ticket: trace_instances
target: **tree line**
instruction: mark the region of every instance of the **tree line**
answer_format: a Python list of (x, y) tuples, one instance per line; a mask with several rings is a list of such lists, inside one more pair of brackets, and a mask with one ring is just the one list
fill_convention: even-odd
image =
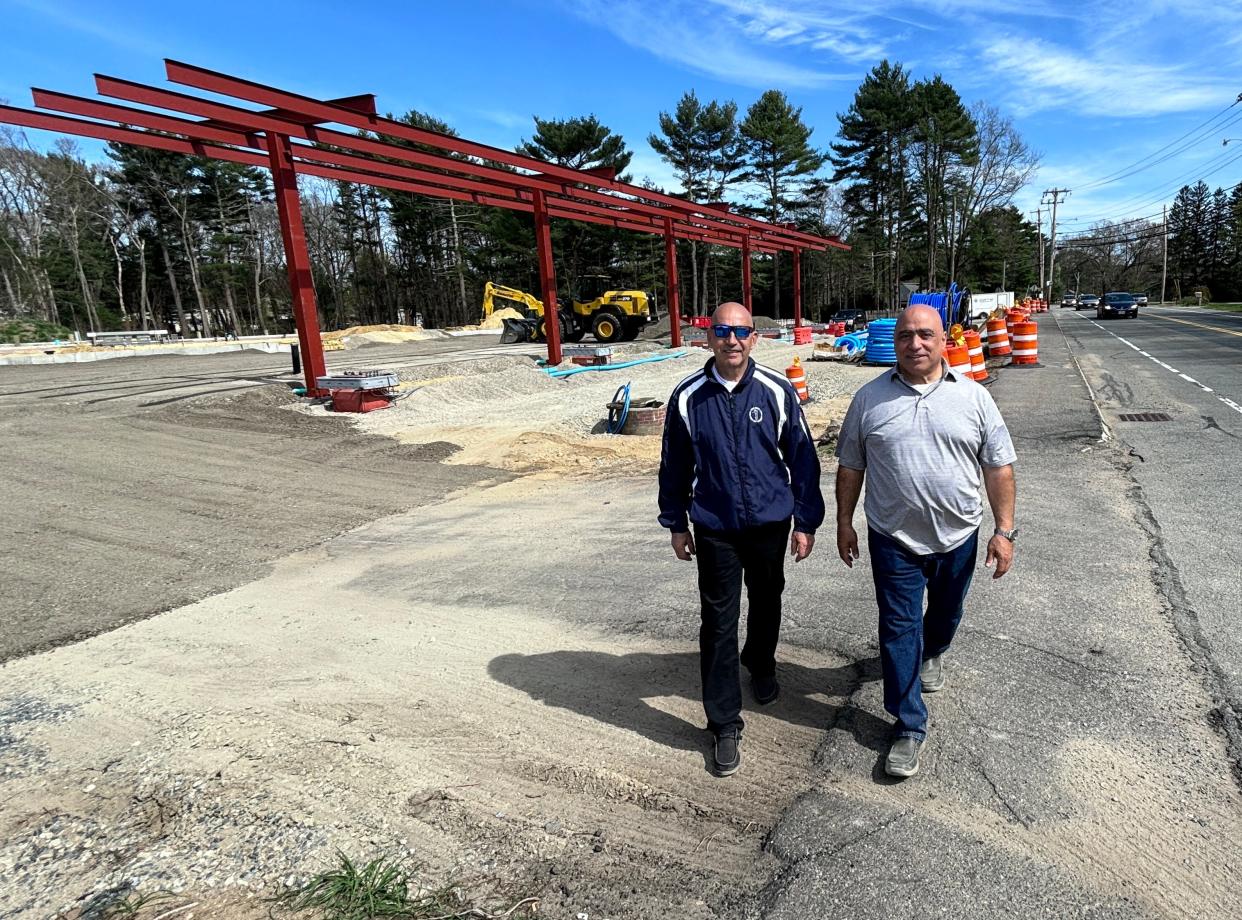
[[(937, 289), (954, 282), (978, 290), (1023, 289), (1038, 279), (1037, 231), (1012, 205), (1013, 196), (1031, 177), (1039, 160), (1004, 115), (984, 102), (968, 107), (940, 76), (914, 82), (901, 65), (883, 61), (865, 77), (826, 148), (814, 143), (815, 129), (780, 90), (768, 90), (742, 111), (733, 100), (701, 100), (691, 91), (658, 116), (645, 142), (670, 166), (686, 198), (843, 239), (853, 250), (803, 253), (801, 270), (806, 314), (814, 318), (840, 309), (898, 305), (909, 288)], [(292, 329), (284, 256), (269, 176), (262, 169), (111, 143), (102, 162), (87, 162), (67, 140), (42, 153), (21, 132), (0, 128), (0, 317), (31, 320), (56, 329), (176, 328), (187, 335), (268, 333)], [(526, 214), (367, 186), (300, 177), (303, 214), (321, 320), (328, 327), (421, 320), (431, 327), (478, 321), (483, 283), (490, 280), (539, 293), (532, 218)], [(647, 290), (666, 303), (662, 240), (655, 236), (554, 218), (553, 240), (559, 286), (570, 297), (599, 284)], [(593, 114), (562, 119), (534, 117), (532, 135), (514, 148), (526, 156), (579, 169), (610, 167), (626, 181), (634, 149)], [(715, 303), (741, 295), (739, 250), (682, 240), (679, 247), (681, 302), (686, 313), (704, 313)], [(790, 315), (792, 300), (790, 255), (753, 258), (755, 310), (774, 316)], [(452, 126), (413, 110), (399, 120), (451, 135)]]

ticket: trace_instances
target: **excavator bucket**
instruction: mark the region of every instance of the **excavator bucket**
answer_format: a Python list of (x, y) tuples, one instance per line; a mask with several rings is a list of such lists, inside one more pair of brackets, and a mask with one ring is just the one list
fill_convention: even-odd
[(533, 341), (536, 331), (536, 321), (528, 319), (522, 319), (504, 318), (503, 323), (503, 332), (500, 340), (500, 344), (521, 343)]

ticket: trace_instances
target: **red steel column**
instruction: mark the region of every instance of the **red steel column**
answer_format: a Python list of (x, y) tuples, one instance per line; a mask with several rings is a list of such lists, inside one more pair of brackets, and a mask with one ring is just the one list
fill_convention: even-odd
[(562, 360), (556, 284), (549, 220), (545, 195), (541, 189), (535, 189), (533, 193), (534, 217), (544, 314), (544, 323), (548, 348), (548, 365), (558, 365)]
[(311, 265), (305, 237), (296, 177), (289, 138), (278, 134), (268, 136), (269, 158), (292, 298), (292, 307), (300, 345), (307, 396), (327, 395), (318, 386), (317, 379), (327, 373), (321, 339), (317, 307), (313, 286)]
[(679, 284), (676, 254), (676, 239), (674, 234), (672, 217), (665, 216), (664, 224), (667, 288), (667, 308), (670, 322), (671, 338), (671, 347), (678, 348), (682, 346), (680, 326)]
[(752, 311), (751, 255), (750, 238), (747, 234), (742, 240), (742, 272), (743, 304), (748, 311)]
[(792, 253), (793, 275), (793, 299), (794, 323), (795, 327), (802, 325), (802, 308), (800, 262), (800, 249), (794, 248)]

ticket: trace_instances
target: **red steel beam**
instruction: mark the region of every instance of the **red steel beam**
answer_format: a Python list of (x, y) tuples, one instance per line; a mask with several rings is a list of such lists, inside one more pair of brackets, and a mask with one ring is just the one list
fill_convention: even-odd
[(550, 225), (545, 196), (542, 191), (536, 191), (533, 197), (537, 249), (544, 308), (544, 330), (548, 348), (548, 363), (552, 366), (560, 365), (562, 359), (556, 282), (550, 233)]
[[(569, 182), (589, 184), (664, 205), (691, 214), (702, 213), (703, 207), (683, 199), (536, 160), (501, 149), (417, 128), (395, 120), (362, 114), (326, 102), (181, 62), (165, 59), (167, 77), (173, 82), (277, 108), (319, 121), (345, 125), (388, 135), (458, 153), (562, 178)], [(752, 218), (730, 215), (734, 222), (761, 232), (772, 233), (818, 247), (828, 245), (841, 246), (845, 244), (798, 231), (777, 227)]]
[(802, 298), (800, 264), (800, 252), (796, 247), (792, 253), (794, 321), (795, 327), (802, 325)]
[(319, 388), (318, 379), (326, 374), (326, 365), (320, 335), (319, 320), (313, 284), (312, 268), (304, 232), (299, 194), (289, 138), (274, 135), (268, 139), (270, 165), (284, 246), (295, 321), (301, 347), (307, 394), (313, 396), (327, 395)]
[(747, 310), (753, 313), (752, 306), (752, 288), (751, 283), (752, 279), (751, 268), (751, 241), (749, 236), (742, 239), (741, 269), (743, 294), (743, 304)]
[[(431, 186), (442, 184), (450, 188), (492, 195), (509, 190), (481, 181), (417, 169), (299, 143), (291, 148), (301, 172), (347, 181), (369, 182), (363, 171), (430, 184), (401, 186), (401, 190), (419, 194), (439, 196), (442, 192)], [(105, 118), (158, 131), (186, 133), (193, 140), (207, 140), (267, 150), (267, 139), (256, 133), (246, 133), (124, 106), (38, 89), (32, 91), (37, 106), (94, 118)], [(565, 205), (588, 213), (622, 219), (629, 224), (610, 219), (609, 224), (634, 229), (641, 224), (646, 232), (655, 232), (655, 219), (566, 200)], [(330, 174), (323, 170), (304, 168), (307, 162), (339, 166), (355, 170), (353, 176)], [(707, 241), (715, 238), (714, 234), (687, 231), (693, 238)], [(259, 158), (248, 162), (254, 165), (267, 164)], [(480, 200), (464, 195), (454, 197), (460, 200)], [(488, 204), (506, 206), (504, 202), (489, 200)], [(572, 215), (557, 213), (561, 218)]]
[[(397, 178), (407, 172), (396, 165), (300, 145), (291, 145), (296, 171), (323, 179), (373, 185), (406, 192), (499, 207), (530, 213), (534, 210), (529, 196), (514, 198), (500, 197), (506, 189), (497, 189), (495, 194), (482, 194), (487, 185), (410, 169), (407, 174), (457, 184), (468, 184), (472, 191), (457, 190)], [(0, 105), (0, 121), (31, 128), (165, 150), (183, 154), (210, 157), (259, 168), (270, 168), (270, 157), (205, 142), (198, 137), (178, 138)], [(200, 124), (134, 109), (41, 91), (38, 99), (43, 103), (88, 115), (117, 118), (157, 130), (193, 130), (209, 137), (231, 142), (256, 144), (260, 149), (267, 150), (267, 138), (233, 133), (220, 128), (199, 129)], [(581, 221), (646, 233), (663, 233), (663, 224), (657, 226), (648, 218), (571, 201), (550, 201), (548, 211), (551, 217)], [(676, 223), (679, 237), (736, 248), (740, 244), (737, 239)], [(327, 162), (346, 163), (360, 167), (354, 170), (322, 164)], [(765, 246), (757, 246), (760, 251), (776, 251)]]
[(28, 128), (164, 150), (194, 156), (205, 156), (253, 166), (267, 167), (267, 157), (199, 141), (168, 136), (33, 111), (0, 104), (0, 122)]
[(674, 231), (672, 216), (665, 218), (665, 229), (664, 233), (667, 287), (666, 305), (669, 317), (671, 337), (671, 347), (676, 348), (681, 347), (682, 343), (680, 325), (679, 285), (676, 252), (676, 241)]
[(256, 133), (214, 128), (204, 123), (81, 97), (33, 87), (32, 96), (35, 107), (73, 115), (116, 122), (122, 125), (135, 126), (168, 133), (186, 135), (196, 139), (265, 150), (263, 138)]
[[(141, 104), (179, 111), (207, 118), (214, 129), (226, 123), (241, 131), (277, 133), (318, 143), (453, 172), (460, 172), (497, 183), (504, 188), (541, 189), (554, 195), (571, 195), (606, 205), (621, 205), (650, 214), (661, 220), (666, 210), (653, 205), (621, 199), (603, 193), (568, 187), (562, 183), (538, 177), (528, 176), (411, 149), (407, 147), (355, 136), (311, 125), (285, 120), (275, 116), (104, 75), (95, 75), (96, 85), (100, 94)], [(720, 221), (703, 221), (724, 232), (743, 233), (739, 228)]]

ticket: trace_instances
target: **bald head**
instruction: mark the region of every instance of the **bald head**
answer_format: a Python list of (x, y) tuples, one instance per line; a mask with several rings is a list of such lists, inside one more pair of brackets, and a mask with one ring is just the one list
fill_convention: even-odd
[(913, 305), (906, 308), (899, 317), (896, 326), (898, 330), (907, 328), (914, 329), (930, 329), (934, 332), (943, 335), (945, 330), (939, 311), (926, 305)]
[(735, 302), (724, 302), (717, 307), (712, 316), (713, 324), (721, 324), (753, 326), (753, 317), (743, 304)]
[[(712, 327), (708, 331), (708, 343), (715, 357), (715, 371), (725, 379), (737, 381), (742, 377), (748, 366), (750, 352), (754, 346), (756, 337), (753, 333), (753, 316), (742, 304), (735, 302), (725, 302), (718, 306), (712, 316)], [(722, 338), (715, 333), (718, 327), (726, 328), (726, 335)]]

